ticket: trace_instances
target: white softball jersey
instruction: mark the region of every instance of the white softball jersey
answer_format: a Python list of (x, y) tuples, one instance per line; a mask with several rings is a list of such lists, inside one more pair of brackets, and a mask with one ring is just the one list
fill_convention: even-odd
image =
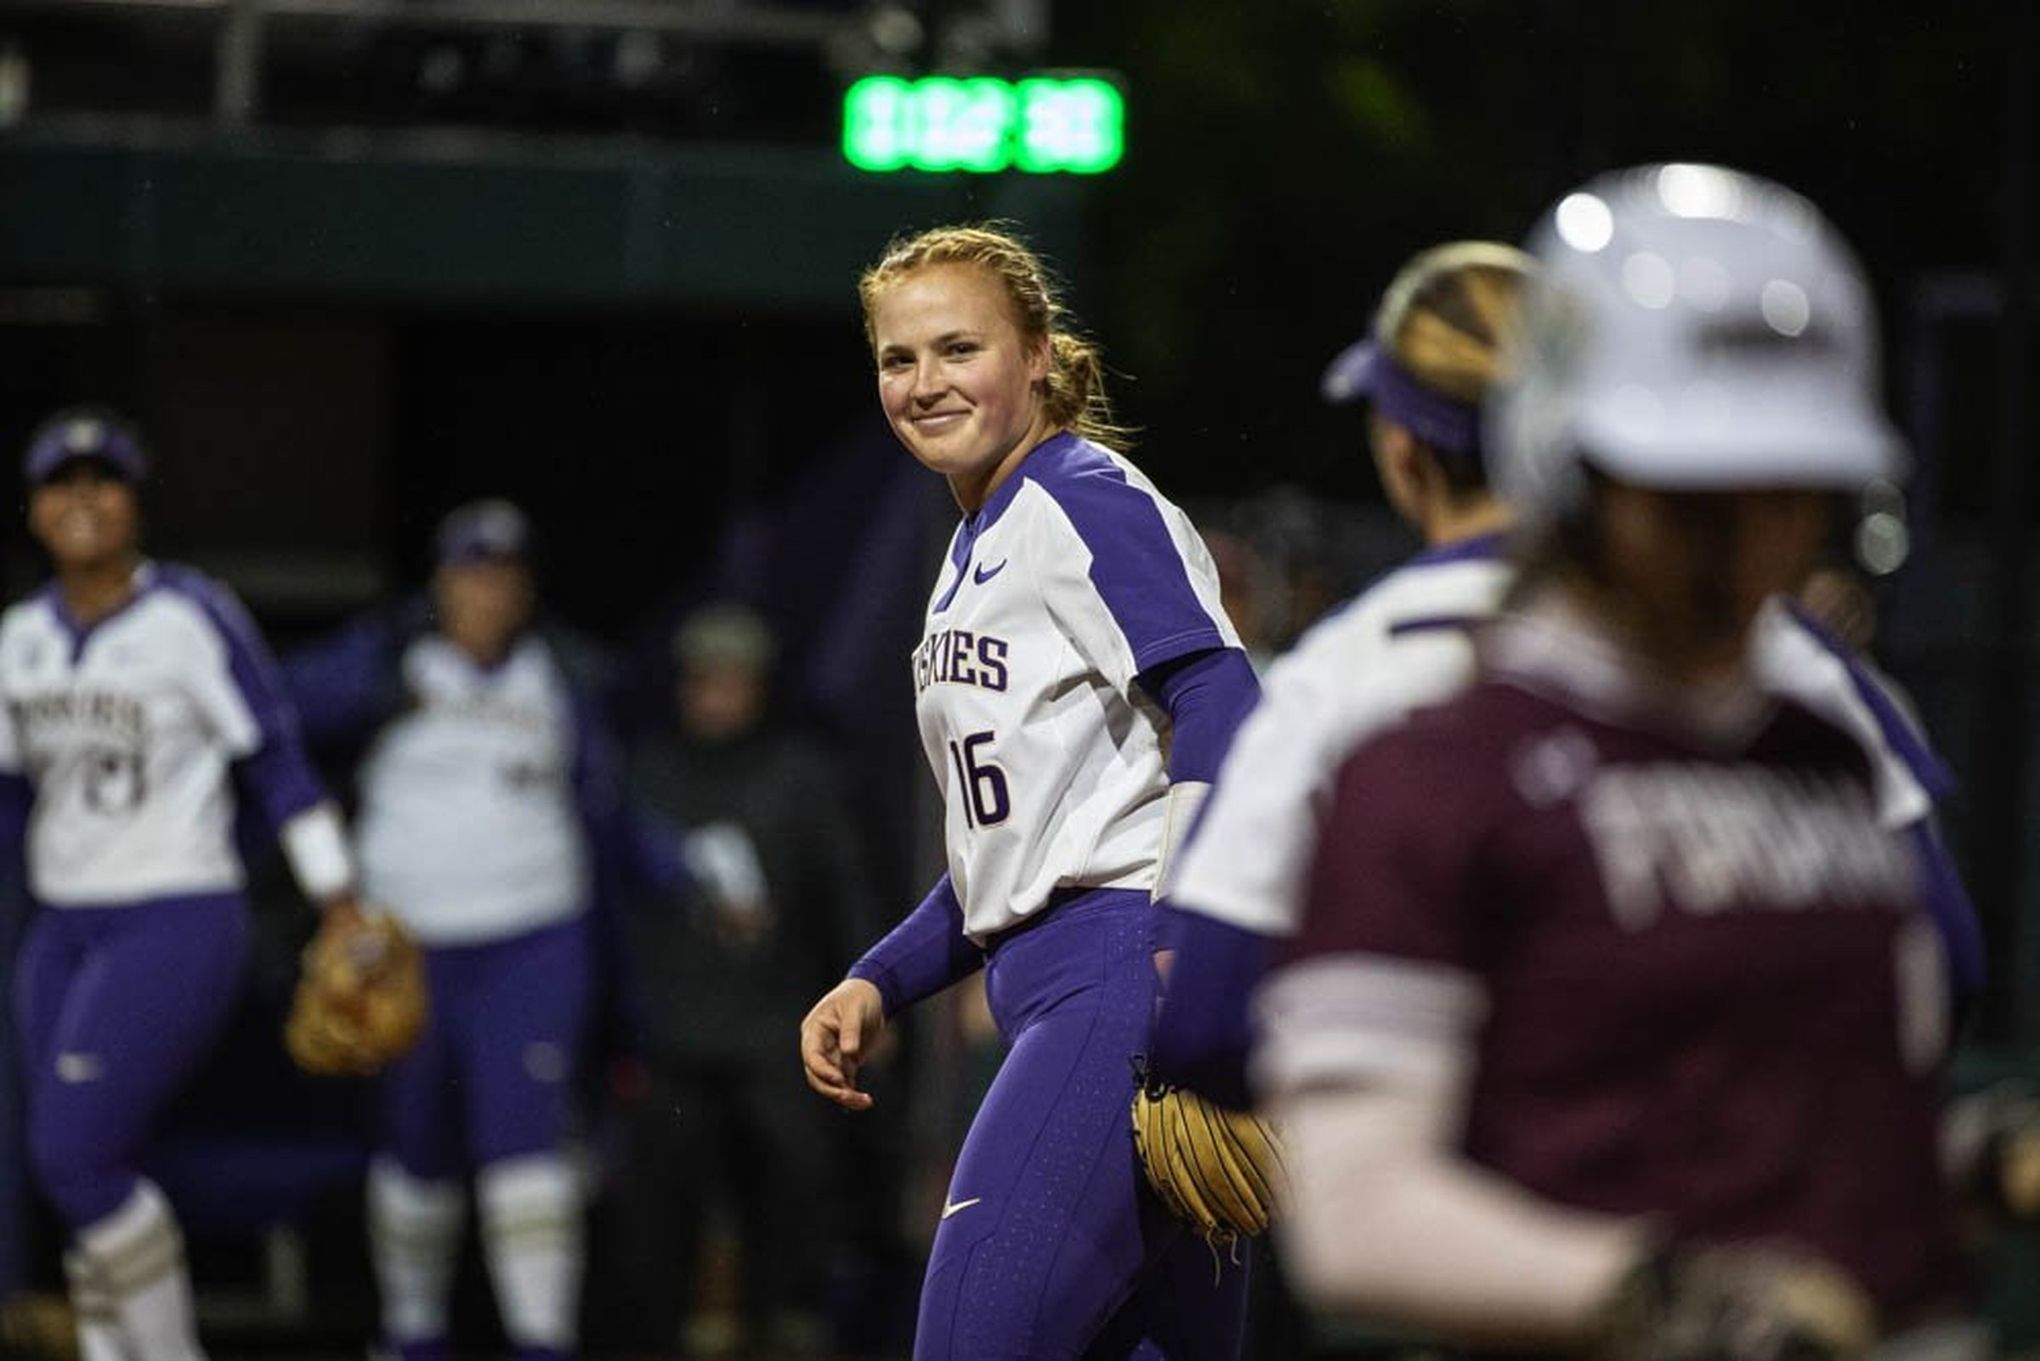
[(171, 897), (238, 891), (245, 879), (232, 834), (237, 802), (229, 769), (239, 762), (251, 791), (278, 829), (302, 888), (317, 898), (344, 890), (353, 878), (337, 816), (304, 758), (294, 714), (280, 693), (272, 660), (238, 601), (221, 585), (187, 568), (145, 560), (137, 569), (132, 597), (114, 612), (83, 627), (71, 617), (54, 587), (46, 587), (0, 615), (0, 772), (24, 776), (33, 789), (25, 846), (30, 890), (37, 900), (56, 908), (123, 906)]
[[(1179, 853), (1168, 890), (1169, 904), (1264, 936), (1293, 936), (1302, 913), (1305, 877), (1317, 851), (1318, 829), (1338, 767), (1358, 743), (1423, 708), (1456, 695), (1474, 676), (1476, 629), (1495, 615), (1515, 576), (1499, 536), (1483, 536), (1421, 553), (1309, 630), (1264, 678), (1262, 702), (1243, 723), (1187, 846)], [(1777, 601), (1759, 615), (1752, 639), (1751, 663), (1758, 686), (1800, 703), (1853, 736), (1871, 760), (1881, 823), (1896, 830), (1928, 815), (1933, 799), (1916, 770), (1939, 765), (1906, 724), (1881, 725), (1864, 694), (1873, 680)]]
[(422, 942), (434, 945), (472, 944), (519, 934), (579, 915), (589, 903), (592, 869), (572, 786), (573, 722), (568, 686), (547, 649), (534, 638), (521, 641), (496, 667), (480, 667), (443, 636), (428, 633), (409, 644), (400, 662), (411, 707), (383, 727), (361, 767), (357, 835), (365, 896), (399, 916)]
[(1060, 888), (1154, 888), (1164, 830), (1169, 732), (1167, 716), (1135, 683), (1135, 676), (1176, 658), (1240, 643), (1221, 606), (1216, 568), (1190, 520), (1123, 457), (1073, 435), (1060, 434), (1038, 445), (957, 531), (930, 599), (923, 638), (912, 656), (918, 722), (927, 758), (943, 794), (947, 859), (968, 935), (981, 943), (1038, 912)]
[(1240, 727), (1188, 844), (1179, 854), (1168, 891), (1171, 905), (1267, 936), (1292, 934), (1301, 910), (1303, 879), (1316, 849), (1316, 829), (1340, 761), (1360, 739), (1458, 691), (1473, 674), (1475, 627), (1495, 614), (1514, 575), (1497, 536), (1484, 536), (1421, 553), (1310, 629), (1264, 676), (1261, 702)]

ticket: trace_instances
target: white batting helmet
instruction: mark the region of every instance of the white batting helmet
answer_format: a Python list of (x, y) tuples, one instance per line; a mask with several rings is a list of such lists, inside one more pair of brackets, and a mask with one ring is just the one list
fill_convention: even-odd
[(1577, 496), (1583, 462), (1620, 481), (1668, 490), (1798, 487), (1848, 491), (1903, 474), (1905, 448), (1879, 406), (1876, 322), (1870, 294), (1851, 251), (1811, 202), (1768, 180), (1711, 165), (1663, 164), (1607, 174), (1561, 200), (1543, 219), (1528, 244), (1542, 266), (1526, 291), (1510, 380), (1488, 402), (1486, 438), (1498, 490), (1526, 511), (1556, 511)]

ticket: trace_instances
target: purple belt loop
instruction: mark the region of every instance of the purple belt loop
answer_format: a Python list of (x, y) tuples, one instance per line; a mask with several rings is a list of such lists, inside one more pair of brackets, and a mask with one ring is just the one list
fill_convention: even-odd
[(1384, 347), (1373, 355), (1373, 370), (1367, 392), (1380, 414), (1405, 427), (1425, 443), (1448, 452), (1477, 456), (1480, 452), (1480, 416), (1477, 407), (1456, 400), (1425, 386)]

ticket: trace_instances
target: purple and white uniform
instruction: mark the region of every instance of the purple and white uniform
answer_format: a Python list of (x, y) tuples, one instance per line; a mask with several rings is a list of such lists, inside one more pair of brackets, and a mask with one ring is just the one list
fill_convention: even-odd
[(339, 820), (303, 754), (294, 716), (280, 693), (269, 654), (241, 607), (224, 587), (186, 568), (144, 561), (128, 603), (86, 629), (76, 625), (53, 587), (12, 606), (0, 620), (0, 771), (27, 785), (26, 864), (31, 895), (43, 909), (29, 930), (17, 972), (17, 1003), (29, 1092), (31, 1157), (43, 1185), (74, 1228), (103, 1219), (126, 1200), (137, 1184), (133, 1164), (158, 1109), (199, 1060), (237, 992), (245, 942), (244, 874), (232, 837), (236, 774), (277, 830), (302, 889), (317, 900), (348, 890), (353, 874)]
[[(1176, 862), (1161, 916), (1161, 939), (1177, 955), (1155, 1034), (1154, 1056), (1161, 1073), (1219, 1099), (1246, 1104), (1247, 1000), (1274, 944), (1292, 935), (1301, 916), (1305, 881), (1338, 764), (1358, 743), (1403, 721), (1411, 712), (1456, 695), (1473, 677), (1476, 633), (1494, 617), (1516, 576), (1501, 536), (1485, 535), (1434, 548), (1413, 558), (1315, 627), (1269, 671), (1262, 703), (1241, 727), (1193, 835)], [(1860, 659), (1783, 602), (1772, 602), (1753, 626), (1752, 663), (1770, 688), (1793, 698), (1857, 740), (1871, 763), (1879, 814), (1888, 828), (1906, 833), (1929, 883), (1929, 903), (1962, 991), (1979, 987), (1982, 971), (1980, 934), (1971, 906), (1930, 823), (1934, 802), (1953, 786), (1944, 766)]]
[(1547, 609), (1503, 620), (1488, 641), (1482, 679), (1456, 698), (1362, 743), (1340, 767), (1300, 926), (1258, 997), (1257, 1086), (1274, 1098), (1465, 1072), (1462, 1155), (1551, 1203), (1619, 1217), (1649, 1216), (1668, 1234), (1713, 1241), (1782, 1240), (1802, 1244), (1845, 1267), (1875, 1298), (1884, 1324), (1898, 1329), (1945, 1308), (1959, 1278), (1945, 1222), (1937, 1150), (1938, 1088), (1947, 1034), (1945, 958), (1904, 843), (1881, 826), (1872, 771), (1859, 742), (1792, 696), (1762, 684), (1704, 705), (1642, 689), (1600, 637)]
[(915, 1357), (1234, 1356), (1243, 1319), (1244, 1273), (1213, 1274), (1208, 1253), (1146, 1190), (1131, 1142), (1132, 1057), (1144, 1050), (1155, 991), (1151, 901), (1164, 851), (1171, 785), (1209, 779), (1256, 686), (1220, 602), (1215, 568), (1188, 519), (1122, 457), (1066, 433), (1038, 445), (955, 534), (912, 661), (923, 747), (944, 794), (948, 872), (924, 903), (850, 971), (878, 986), (889, 1014), (984, 966), (989, 1004), (1010, 1051), (965, 1141), (950, 1186), (922, 1294)]
[(534, 628), (515, 640), (501, 661), (485, 667), (427, 624), (422, 609), (370, 616), (288, 659), (287, 672), (314, 735), (335, 739), (373, 734), (358, 774), (357, 834), (365, 898), (401, 919), (425, 948), (430, 1010), (421, 1040), (382, 1077), (380, 1149), (368, 1179), (369, 1218), (387, 1345), (404, 1358), (444, 1355), (468, 1173), (474, 1172), (485, 1252), (507, 1328), (520, 1357), (559, 1357), (572, 1351), (581, 1262), (580, 1190), (564, 1150), (578, 1067), (591, 1025), (597, 968), (596, 839), (617, 813), (607, 736), (564, 659), (565, 647)]
[[(592, 896), (591, 859), (573, 785), (577, 738), (572, 698), (562, 670), (537, 636), (526, 636), (495, 668), (480, 667), (443, 636), (427, 632), (411, 639), (397, 660), (411, 705), (380, 729), (361, 767), (357, 834), (365, 895), (402, 919), (427, 950), (435, 1013), (421, 1045), (394, 1066), (385, 1082), (386, 1132), (398, 1161), (416, 1177), (445, 1177), (460, 1171), (470, 1150), (476, 1164), (556, 1147), (563, 1136), (573, 1064), (583, 1040), (592, 967), (585, 916)], [(514, 1008), (497, 996), (521, 982), (531, 995)], [(457, 1097), (465, 1119), (447, 1117)]]

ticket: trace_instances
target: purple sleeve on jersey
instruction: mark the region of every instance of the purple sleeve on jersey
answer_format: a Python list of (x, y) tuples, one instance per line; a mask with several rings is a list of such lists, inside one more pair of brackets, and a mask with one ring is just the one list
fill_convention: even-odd
[[(677, 835), (669, 838), (633, 815), (623, 799), (617, 748), (598, 700), (584, 687), (569, 681), (566, 686), (572, 755), (570, 777), (582, 829), (593, 860), (592, 894), (589, 906), (590, 944), (596, 993), (590, 1019), (599, 1049), (605, 1058), (642, 1056), (651, 1012), (649, 989), (629, 942), (624, 906), (631, 881), (638, 878), (660, 888), (691, 884), (680, 860)], [(566, 665), (554, 657), (564, 678)]]
[(1171, 714), (1172, 732), (1168, 762), (1171, 781), (1214, 781), (1236, 731), (1259, 699), (1260, 684), (1243, 651), (1236, 648), (1216, 648), (1177, 658), (1141, 673), (1136, 680)]
[(1927, 740), (1885, 689), (1884, 683), (1874, 675), (1856, 651), (1829, 630), (1796, 602), (1789, 607), (1793, 618), (1843, 663), (1856, 693), (1875, 718), (1882, 736), (1934, 801), (1941, 802), (1952, 794), (1957, 783), (1952, 772), (1929, 745)]
[(949, 874), (945, 873), (913, 912), (868, 951), (849, 970), (848, 977), (868, 980), (878, 988), (888, 1017), (984, 967), (984, 954), (964, 935), (962, 911)]
[[(1244, 1074), (1250, 1039), (1248, 996), (1266, 965), (1268, 945), (1263, 937), (1201, 915), (1179, 911), (1164, 902), (1156, 918), (1156, 948), (1174, 951), (1151, 1042), (1150, 1060), (1158, 1076), (1242, 1109), (1250, 1103)], [(1203, 651), (1141, 674), (1139, 681), (1171, 713), (1173, 728), (1169, 760), (1171, 780), (1214, 780), (1237, 728), (1259, 699), (1259, 683), (1243, 651), (1226, 648)]]
[[(1945, 946), (1958, 1001), (1975, 996), (1985, 983), (1986, 965), (1981, 929), (1963, 881), (1930, 817), (1903, 829), (1920, 865), (1923, 898)], [(1856, 693), (1874, 717), (1883, 738), (1934, 801), (1940, 802), (1954, 792), (1956, 778), (1856, 651), (1795, 602), (1790, 607), (1794, 619), (1843, 663)]]
[(596, 869), (597, 908), (605, 908), (639, 884), (663, 895), (679, 896), (697, 888), (685, 861), (683, 827), (633, 806), (624, 794), (619, 748), (599, 702), (583, 685), (568, 685), (572, 755), (570, 777), (582, 830), (593, 853)]
[(287, 700), (275, 662), (242, 606), (222, 588), (194, 574), (179, 573), (168, 583), (199, 605), (226, 645), (231, 676), (258, 728), (257, 748), (237, 762), (237, 770), (271, 827), (279, 829), (290, 819), (325, 800), (326, 793), (305, 752), (295, 710)]
[(1921, 819), (1904, 829), (1921, 869), (1922, 897), (1946, 948), (1956, 1000), (1959, 1008), (1980, 994), (1986, 978), (1986, 959), (1980, 924), (1958, 871), (1931, 819)]
[(5, 868), (0, 870), (0, 893), (6, 893), (9, 882), (18, 882), (21, 876), (19, 858), (25, 845), (27, 825), (34, 800), (33, 786), (25, 775), (17, 773), (0, 773), (0, 862), (4, 862)]
[(1257, 933), (1197, 913), (1178, 910), (1164, 900), (1157, 915), (1156, 945), (1173, 952), (1150, 1041), (1149, 1061), (1155, 1074), (1168, 1082), (1190, 1088), (1219, 1103), (1240, 1109), (1251, 1106), (1246, 1070), (1252, 1039), (1249, 1000), (1268, 963), (1272, 942)]
[(315, 744), (360, 740), (399, 709), (404, 699), (398, 657), (398, 641), (390, 621), (378, 615), (355, 622), (283, 658), (280, 669), (287, 692), (299, 716), (305, 736)]
[(1049, 490), (1092, 555), (1088, 575), (1133, 653), (1136, 670), (1145, 671), (1188, 653), (1227, 646), (1225, 637), (1192, 586), (1187, 568), (1154, 499), (1128, 482), (1123, 470), (1098, 447), (1073, 439), (1058, 458), (1030, 471)]
[(681, 898), (697, 892), (700, 888), (685, 860), (685, 830), (677, 824), (640, 808), (625, 804), (623, 822), (626, 835), (625, 862), (634, 880), (663, 898)]

